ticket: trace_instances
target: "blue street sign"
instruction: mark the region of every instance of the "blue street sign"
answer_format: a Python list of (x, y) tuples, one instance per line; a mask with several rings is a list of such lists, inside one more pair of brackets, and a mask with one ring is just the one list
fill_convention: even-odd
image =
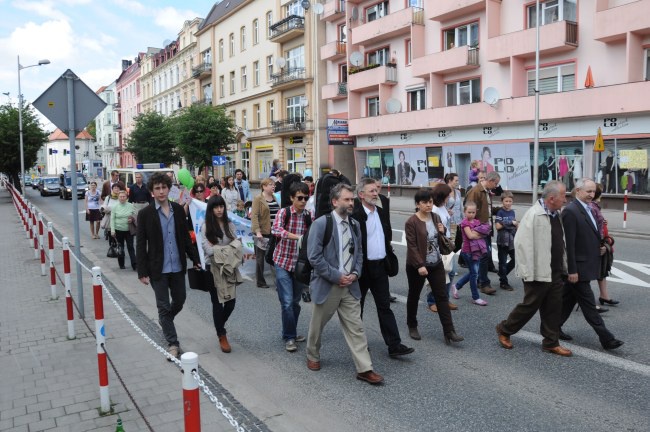
[(216, 156), (212, 156), (212, 165), (215, 166), (222, 166), (226, 165), (226, 160), (227, 162), (226, 156), (214, 155)]
[(56, 149), (52, 149), (52, 154), (57, 154), (58, 152), (58, 150)]

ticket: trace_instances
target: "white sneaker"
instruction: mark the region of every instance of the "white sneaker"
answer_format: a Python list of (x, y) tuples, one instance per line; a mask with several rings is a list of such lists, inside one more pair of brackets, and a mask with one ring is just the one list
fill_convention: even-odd
[(297, 335), (295, 339), (295, 342), (304, 342), (306, 341), (306, 337), (302, 335)]
[(458, 290), (456, 286), (456, 284), (452, 284), (450, 287), (451, 294), (454, 299), (458, 299), (460, 298)]
[(488, 304), (485, 300), (478, 298), (480, 299), (472, 300), (472, 303), (478, 305), (482, 306), (486, 306)]
[(294, 339), (290, 339), (286, 342), (285, 347), (286, 351), (290, 352), (294, 352), (297, 350), (297, 346), (295, 341)]

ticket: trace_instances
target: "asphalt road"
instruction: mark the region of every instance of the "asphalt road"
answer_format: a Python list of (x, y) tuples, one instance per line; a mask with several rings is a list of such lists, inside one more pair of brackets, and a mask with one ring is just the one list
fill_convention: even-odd
[[(418, 314), (422, 341), (409, 340), (405, 319), (406, 278), (403, 271), (391, 281), (391, 291), (399, 297), (393, 308), (405, 344), (416, 348), (415, 354), (397, 360), (390, 359), (380, 333), (373, 302), (366, 303), (365, 324), (375, 370), (385, 376), (386, 384), (380, 387), (372, 387), (354, 379), (354, 367), (336, 318), (329, 323), (323, 335), (322, 371), (312, 372), (305, 367), (304, 345), (294, 354), (285, 353), (280, 334), (280, 312), (275, 290), (259, 289), (250, 281), (239, 288), (236, 309), (227, 325), (234, 352), (223, 361), (235, 359), (222, 377), (214, 374), (251, 412), (263, 411), (257, 401), (268, 399), (301, 422), (301, 426), (284, 430), (343, 431), (498, 431), (649, 431), (648, 401), (650, 397), (650, 337), (647, 332), (650, 282), (650, 267), (647, 263), (647, 241), (619, 238), (616, 244), (615, 272), (610, 281), (610, 295), (622, 302), (604, 315), (608, 328), (626, 344), (614, 352), (605, 352), (580, 312), (574, 313), (563, 329), (575, 339), (565, 345), (575, 351), (573, 358), (562, 358), (541, 352), (538, 317), (512, 338), (515, 348), (507, 352), (498, 345), (494, 328), (522, 298), (522, 282), (511, 278), (514, 292), (497, 291), (496, 296), (486, 298), (490, 305), (482, 308), (470, 303), (469, 286), (462, 289), (459, 310), (452, 313), (457, 331), (465, 337), (465, 342), (451, 346), (444, 345), (439, 319), (422, 304)], [(54, 197), (44, 198), (31, 189), (26, 193), (29, 199), (58, 223), (72, 230), (71, 203)], [(211, 307), (205, 293), (189, 291), (185, 310), (180, 315), (192, 313), (202, 317), (207, 328), (212, 328)], [(97, 256), (105, 256), (106, 242), (90, 239), (88, 225), (80, 213), (82, 246), (93, 250)], [(405, 247), (401, 244), (403, 225), (408, 216), (393, 214), (395, 250), (402, 264), (405, 259)], [(299, 334), (307, 334), (312, 305), (303, 303), (303, 312), (299, 321)], [(101, 265), (118, 268), (115, 260), (106, 259)], [(496, 275), (492, 275), (493, 285), (498, 285)], [(133, 285), (138, 281), (133, 273)]]

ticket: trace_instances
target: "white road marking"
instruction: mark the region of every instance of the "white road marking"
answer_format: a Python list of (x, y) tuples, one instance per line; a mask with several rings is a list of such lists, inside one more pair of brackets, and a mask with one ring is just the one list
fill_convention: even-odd
[(401, 230), (394, 229), (391, 231), (396, 232), (401, 234), (401, 242), (400, 240), (399, 242), (394, 240), (390, 243), (397, 245), (403, 246), (405, 247), (407, 246), (405, 236), (405, 231)]
[[(566, 342), (562, 342), (562, 346), (566, 347), (572, 351), (574, 355), (578, 355), (600, 363), (626, 371), (636, 373), (650, 378), (650, 366), (621, 358), (614, 355), (582, 347)], [(541, 335), (525, 331), (521, 331), (511, 337), (516, 338), (520, 338), (532, 342), (541, 344), (543, 338)]]

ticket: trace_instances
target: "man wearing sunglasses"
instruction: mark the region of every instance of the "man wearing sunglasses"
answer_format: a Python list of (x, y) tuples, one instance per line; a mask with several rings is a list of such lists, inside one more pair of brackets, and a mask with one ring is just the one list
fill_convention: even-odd
[(291, 205), (283, 208), (276, 214), (271, 233), (279, 238), (273, 254), (273, 262), (275, 263), (277, 291), (282, 310), (282, 336), (285, 343), (285, 349), (289, 352), (295, 352), (297, 348), (296, 343), (305, 341), (305, 337), (297, 334), (297, 323), (301, 308), (300, 301), (303, 286), (292, 278), (298, 256), (298, 243), (304, 233), (308, 230), (312, 220), (312, 215), (304, 209), (309, 198), (309, 188), (305, 183), (297, 182), (291, 185), (290, 192)]

